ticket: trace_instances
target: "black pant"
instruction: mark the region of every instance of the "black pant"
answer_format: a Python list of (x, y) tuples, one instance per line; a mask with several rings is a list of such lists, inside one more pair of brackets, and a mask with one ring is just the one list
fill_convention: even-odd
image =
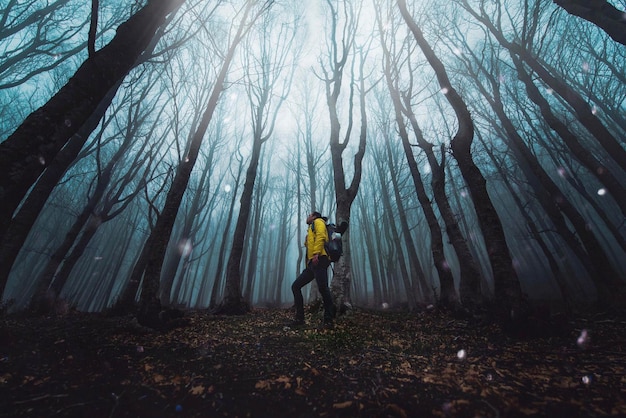
[(324, 323), (332, 323), (335, 314), (335, 310), (328, 284), (328, 269), (330, 262), (327, 256), (320, 256), (316, 267), (310, 260), (307, 266), (297, 278), (292, 285), (292, 289), (296, 310), (295, 320), (304, 320), (304, 303), (301, 289), (315, 279), (317, 283), (318, 289), (323, 298), (324, 308)]

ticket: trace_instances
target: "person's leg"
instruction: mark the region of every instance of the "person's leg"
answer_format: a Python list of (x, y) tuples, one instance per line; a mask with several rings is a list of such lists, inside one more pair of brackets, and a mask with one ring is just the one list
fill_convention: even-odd
[(296, 307), (295, 321), (304, 321), (304, 305), (303, 296), (301, 291), (302, 287), (303, 287), (312, 281), (314, 277), (313, 271), (307, 267), (297, 278), (293, 283), (291, 287), (293, 293), (294, 299), (295, 309)]
[(335, 308), (329, 288), (328, 283), (328, 269), (330, 262), (327, 257), (320, 258), (320, 262), (314, 271), (318, 289), (322, 297), (324, 305), (324, 324), (332, 325), (335, 314)]

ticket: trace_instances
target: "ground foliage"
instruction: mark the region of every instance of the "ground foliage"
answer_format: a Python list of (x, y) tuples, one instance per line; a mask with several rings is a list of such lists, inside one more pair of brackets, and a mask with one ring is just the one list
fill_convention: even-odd
[(300, 329), (285, 326), (293, 314), (287, 310), (257, 309), (244, 316), (217, 316), (204, 312), (188, 313), (170, 329), (157, 331), (143, 327), (130, 317), (114, 317), (101, 314), (70, 313), (62, 317), (7, 317), (0, 319), (0, 417), (283, 417), (407, 417), (422, 416), (455, 417), (578, 416), (626, 416), (626, 355), (625, 319), (614, 317), (591, 316), (557, 322), (538, 320), (525, 327), (504, 331), (499, 326), (477, 319), (459, 319), (435, 310), (418, 314), (357, 310), (338, 319), (334, 330), (319, 329), (320, 314), (307, 313), (308, 325)]

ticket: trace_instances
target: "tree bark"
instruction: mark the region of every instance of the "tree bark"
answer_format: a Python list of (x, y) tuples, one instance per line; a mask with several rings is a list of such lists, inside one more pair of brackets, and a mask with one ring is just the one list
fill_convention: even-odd
[(571, 14), (582, 18), (594, 24), (607, 33), (611, 38), (620, 43), (626, 46), (626, 19), (624, 19), (625, 12), (618, 9), (612, 5), (609, 1), (603, 0), (553, 0), (554, 3), (558, 5)]

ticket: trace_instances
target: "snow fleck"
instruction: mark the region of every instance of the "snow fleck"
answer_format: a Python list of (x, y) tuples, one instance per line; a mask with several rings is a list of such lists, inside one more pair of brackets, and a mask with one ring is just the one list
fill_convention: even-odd
[(225, 185), (224, 188), (224, 192), (229, 193), (231, 192), (232, 188), (230, 185)]
[(467, 355), (466, 351), (463, 349), (462, 349), (457, 352), (457, 356), (459, 360), (465, 360)]
[(587, 385), (591, 384), (592, 378), (593, 377), (586, 375), (588, 376), (583, 376), (581, 380), (582, 380), (583, 384)]
[(38, 160), (41, 165), (45, 165), (46, 163), (46, 161), (44, 157), (43, 156), (39, 156)]
[(593, 115), (597, 115), (598, 111), (597, 107), (595, 106), (593, 106), (591, 110), (591, 112)]
[(387, 302), (383, 302), (382, 304), (382, 308), (384, 309), (388, 309), (389, 308), (389, 304)]
[(589, 333), (587, 329), (583, 329), (580, 334), (577, 340), (577, 345), (581, 348), (585, 348), (589, 345), (590, 339)]
[(178, 250), (180, 254), (184, 257), (188, 257), (191, 254), (193, 247), (190, 239), (183, 239), (179, 242), (178, 246)]
[(546, 88), (546, 93), (550, 95), (553, 95), (554, 92), (553, 89), (548, 88), (547, 90)]
[(600, 188), (597, 192), (597, 193), (599, 196), (603, 196), (606, 195), (607, 192), (605, 188)]
[(70, 119), (66, 119), (65, 122), (66, 127), (71, 127), (72, 125), (72, 121)]
[(566, 172), (565, 168), (561, 167), (560, 166), (557, 170), (558, 174), (562, 177), (566, 177), (567, 172)]
[(589, 72), (590, 68), (590, 64), (587, 62), (583, 62), (582, 67), (582, 71), (586, 73), (587, 72)]
[(441, 92), (445, 95), (447, 95), (449, 93), (449, 89), (447, 87), (443, 87), (442, 89), (441, 87)]

